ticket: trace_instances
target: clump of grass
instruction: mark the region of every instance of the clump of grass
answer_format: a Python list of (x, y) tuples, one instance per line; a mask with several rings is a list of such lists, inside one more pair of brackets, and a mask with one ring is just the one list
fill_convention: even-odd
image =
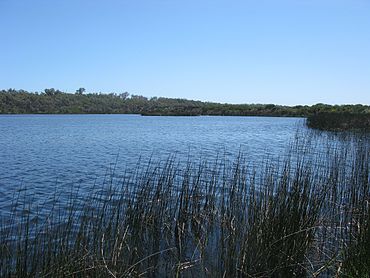
[(39, 209), (26, 191), (21, 191), (15, 200), (9, 221), (4, 221), (0, 230), (0, 276), (75, 277), (181, 276), (212, 277), (300, 277), (351, 273), (367, 262), (369, 255), (360, 247), (368, 242), (369, 210), (369, 143), (364, 138), (333, 144), (315, 146), (320, 137), (303, 136), (290, 148), (290, 154), (281, 164), (268, 160), (259, 168), (252, 167), (242, 154), (231, 165), (221, 160), (181, 164), (171, 157), (165, 162), (151, 163), (120, 179), (109, 176), (101, 186), (93, 188), (89, 196), (81, 195), (77, 188), (71, 191), (66, 202), (61, 202), (56, 195), (46, 202), (53, 205), (47, 211)]
[(334, 131), (355, 130), (365, 130), (370, 131), (370, 113), (361, 113), (331, 112), (316, 113), (318, 114), (309, 115), (307, 118), (307, 126), (313, 128), (324, 130)]
[(367, 216), (366, 222), (360, 223), (358, 228), (348, 248), (344, 251), (345, 255), (344, 261), (342, 265), (342, 270), (343, 276), (348, 277), (370, 277), (370, 215), (367, 211), (368, 218)]

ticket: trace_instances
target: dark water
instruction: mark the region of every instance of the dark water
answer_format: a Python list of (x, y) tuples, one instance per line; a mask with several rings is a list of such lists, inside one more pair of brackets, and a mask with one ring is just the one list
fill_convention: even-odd
[(4, 115), (0, 117), (0, 206), (5, 207), (10, 203), (15, 188), (25, 187), (39, 197), (52, 193), (56, 186), (61, 187), (73, 184), (89, 185), (104, 177), (109, 169), (116, 167), (115, 173), (122, 173), (127, 168), (133, 168), (140, 158), (145, 161), (152, 157), (155, 161), (172, 154), (176, 154), (176, 159), (185, 161), (190, 157), (194, 159), (215, 159), (217, 155), (231, 159), (241, 151), (247, 154), (247, 158), (253, 162), (271, 156), (276, 156), (283, 153), (298, 127), (303, 125), (303, 119), (293, 118), (243, 117), (147, 117), (133, 115)]

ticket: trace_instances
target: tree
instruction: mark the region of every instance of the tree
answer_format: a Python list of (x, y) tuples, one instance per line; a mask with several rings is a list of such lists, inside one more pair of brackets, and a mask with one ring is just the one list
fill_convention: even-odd
[(50, 96), (55, 95), (56, 91), (54, 88), (49, 88), (51, 89), (45, 89), (44, 91), (46, 95)]
[(84, 88), (80, 88), (76, 90), (76, 94), (81, 95), (87, 90)]
[(127, 92), (123, 92), (125, 93), (121, 93), (119, 96), (120, 98), (124, 100), (128, 98), (129, 97), (129, 93)]

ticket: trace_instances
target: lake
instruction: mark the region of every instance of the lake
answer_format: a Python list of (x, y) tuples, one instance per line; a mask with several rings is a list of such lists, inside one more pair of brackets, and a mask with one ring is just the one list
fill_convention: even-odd
[(113, 167), (117, 175), (135, 166), (139, 160), (144, 161), (165, 159), (170, 155), (174, 155), (180, 161), (199, 159), (212, 160), (218, 156), (224, 159), (234, 159), (240, 151), (246, 154), (249, 162), (253, 163), (269, 156), (276, 156), (284, 152), (299, 126), (303, 126), (304, 118), (241, 117), (202, 116), (198, 117), (147, 117), (136, 115), (1, 115), (0, 120), (0, 206), (5, 207), (11, 202), (15, 188), (24, 187), (39, 197), (53, 193), (56, 186), (62, 188), (76, 183), (85, 191), (95, 182), (99, 183)]

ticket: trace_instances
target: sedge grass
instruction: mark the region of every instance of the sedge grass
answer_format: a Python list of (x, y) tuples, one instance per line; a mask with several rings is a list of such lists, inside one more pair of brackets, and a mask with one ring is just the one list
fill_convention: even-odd
[(0, 229), (0, 277), (182, 277), (306, 277), (333, 276), (354, 277), (358, 274), (368, 275), (369, 251), (363, 246), (369, 246), (369, 145), (367, 139), (357, 137), (338, 144), (319, 144), (319, 153), (312, 154), (317, 148), (317, 137), (311, 135), (298, 138), (291, 147), (288, 155), (278, 163), (268, 160), (257, 168), (249, 164), (245, 156), (240, 154), (232, 165), (220, 160), (184, 164), (171, 157), (165, 162), (152, 162), (121, 179), (109, 174), (103, 184), (92, 189), (90, 194), (81, 196), (77, 187), (70, 191), (66, 202), (59, 202), (56, 194), (48, 201), (51, 205), (46, 214), (42, 206), (37, 207), (27, 190), (19, 191), (8, 220), (4, 221)]

